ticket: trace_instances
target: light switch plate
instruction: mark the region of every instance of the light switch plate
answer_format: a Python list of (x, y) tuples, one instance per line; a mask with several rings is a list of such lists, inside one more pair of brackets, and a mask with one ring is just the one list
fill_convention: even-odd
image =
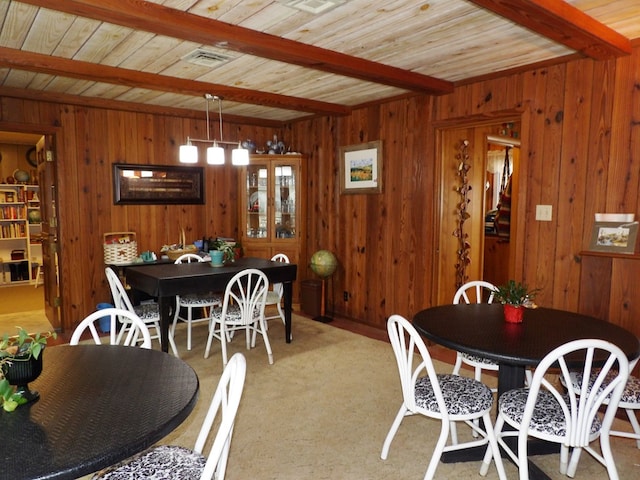
[(550, 205), (536, 205), (536, 220), (541, 221), (551, 221), (552, 219), (552, 206)]

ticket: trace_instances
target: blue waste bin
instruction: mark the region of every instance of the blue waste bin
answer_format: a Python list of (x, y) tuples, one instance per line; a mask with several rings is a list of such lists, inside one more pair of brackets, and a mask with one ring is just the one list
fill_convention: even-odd
[[(102, 333), (109, 333), (110, 331), (110, 316), (104, 316), (106, 317), (101, 317), (99, 320), (99, 327)], [(108, 303), (100, 303), (96, 305), (98, 310), (104, 309), (111, 308), (115, 307), (112, 304)]]

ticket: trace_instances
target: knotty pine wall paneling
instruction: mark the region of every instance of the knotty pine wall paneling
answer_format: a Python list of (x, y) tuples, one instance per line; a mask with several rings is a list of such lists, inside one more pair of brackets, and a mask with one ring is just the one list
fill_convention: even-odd
[[(329, 310), (381, 328), (389, 315), (396, 312), (410, 317), (418, 310), (433, 305), (433, 278), (437, 255), (434, 246), (438, 181), (434, 176), (436, 144), (433, 133), (438, 125), (468, 124), (473, 120), (504, 116), (506, 112), (521, 112), (522, 127), (521, 173), (518, 184), (517, 230), (513, 276), (534, 287), (541, 287), (538, 304), (577, 311), (580, 267), (577, 245), (588, 246), (594, 212), (639, 212), (640, 135), (637, 114), (640, 109), (640, 50), (636, 45), (631, 56), (604, 63), (583, 59), (458, 85), (451, 94), (436, 97), (416, 96), (357, 108), (348, 116), (311, 118), (287, 124), (279, 136), (308, 157), (307, 220), (307, 260), (316, 249), (332, 249), (341, 263), (329, 286), (335, 290)], [(113, 152), (123, 151), (155, 164), (176, 164), (178, 147), (187, 135), (204, 128), (204, 122), (168, 115), (149, 115), (99, 109), (18, 99), (0, 94), (0, 122), (39, 123), (57, 130), (57, 151), (60, 168), (61, 240), (63, 245), (63, 313), (76, 322), (108, 293), (103, 279), (101, 234), (106, 231), (150, 229), (151, 221), (156, 228), (144, 237), (142, 248), (156, 248), (173, 236), (177, 218), (186, 220), (193, 229), (206, 229), (208, 234), (225, 234), (235, 228), (235, 172), (229, 165), (214, 171), (206, 167), (207, 203), (205, 207), (117, 207), (112, 205), (110, 163)], [(371, 140), (384, 141), (383, 193), (379, 195), (339, 195), (339, 147)], [(264, 142), (275, 134), (272, 128), (225, 124), (225, 138), (250, 138)], [(535, 205), (552, 204), (554, 214), (551, 222), (535, 222)], [(315, 278), (305, 263), (299, 270), (301, 278)], [(111, 142), (123, 143), (113, 151), (104, 145)], [(343, 290), (353, 293), (347, 302), (342, 301)]]
[[(432, 249), (433, 223), (432, 209), (433, 169), (427, 146), (431, 141), (420, 119), (429, 111), (431, 100), (427, 97), (418, 97), (367, 108), (357, 109), (352, 115), (335, 120), (315, 119), (291, 124), (292, 133), (302, 146), (302, 151), (310, 152), (308, 201), (309, 216), (308, 258), (316, 249), (325, 248), (335, 253), (341, 264), (329, 283), (328, 310), (383, 329), (389, 314), (396, 312), (408, 316), (428, 303), (433, 255)], [(339, 147), (373, 141), (383, 140), (383, 193), (379, 194), (339, 195)], [(334, 141), (324, 148), (315, 143), (314, 131), (333, 132)], [(350, 292), (348, 302), (343, 301), (343, 291)], [(316, 278), (310, 272), (307, 278)]]
[[(205, 205), (113, 205), (112, 188), (112, 164), (116, 162), (147, 164), (174, 165), (178, 163), (178, 148), (188, 135), (196, 136), (205, 129), (205, 121), (171, 116), (17, 99), (0, 92), (0, 123), (7, 125), (23, 125), (37, 133), (38, 124), (44, 129), (56, 128), (55, 156), (58, 163), (59, 233), (61, 246), (60, 267), (63, 327), (69, 331), (100, 302), (108, 301), (109, 293), (104, 274), (103, 233), (114, 231), (136, 231), (139, 251), (150, 250), (158, 251), (163, 244), (178, 242), (180, 225), (185, 228), (189, 241), (205, 235), (233, 236), (237, 231), (237, 172), (230, 164), (220, 167), (205, 166)], [(239, 126), (225, 123), (226, 135), (243, 135), (237, 138), (253, 138), (264, 142), (280, 132), (272, 128)], [(200, 165), (204, 165), (204, 145), (201, 151)]]
[[(558, 220), (559, 182), (564, 114), (563, 110), (565, 89), (562, 82), (565, 77), (565, 65), (557, 65), (535, 71), (524, 80), (535, 80), (535, 93), (529, 103), (532, 119), (528, 137), (529, 141), (522, 152), (530, 158), (529, 167), (520, 180), (527, 182), (527, 194), (525, 215), (528, 220), (524, 225), (525, 236), (532, 241), (527, 243), (528, 247), (524, 258), (523, 273), (530, 288), (539, 288), (541, 292), (538, 301), (542, 304), (550, 301), (553, 297), (555, 270), (558, 266), (558, 260), (555, 256), (556, 238)], [(535, 221), (535, 212), (537, 204), (552, 205), (552, 222)]]
[[(586, 61), (569, 63), (566, 67), (566, 77), (562, 118), (572, 118), (572, 122), (562, 121), (560, 160), (557, 178), (557, 184), (558, 196), (553, 212), (558, 224), (563, 226), (566, 233), (563, 237), (558, 237), (556, 227), (544, 237), (548, 239), (547, 245), (553, 242), (556, 266), (553, 281), (553, 305), (558, 308), (568, 310), (576, 307), (573, 299), (579, 297), (580, 273), (576, 263), (576, 252), (580, 251), (583, 245), (582, 232), (590, 227), (591, 221), (584, 216), (587, 192), (586, 179), (589, 174), (587, 162), (590, 142), (589, 138), (592, 114), (597, 113), (592, 108), (592, 97), (595, 62)], [(548, 222), (536, 222), (542, 224)]]

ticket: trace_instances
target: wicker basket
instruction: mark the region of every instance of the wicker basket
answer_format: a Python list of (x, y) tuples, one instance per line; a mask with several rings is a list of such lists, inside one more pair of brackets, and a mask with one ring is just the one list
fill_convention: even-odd
[(166, 254), (172, 261), (176, 260), (181, 256), (188, 253), (192, 253), (194, 254), (198, 253), (198, 248), (194, 245), (187, 245), (181, 249), (173, 249), (167, 250), (162, 253)]
[(136, 236), (135, 232), (110, 232), (104, 234), (104, 263), (108, 265), (120, 265), (132, 263), (138, 255), (137, 248)]

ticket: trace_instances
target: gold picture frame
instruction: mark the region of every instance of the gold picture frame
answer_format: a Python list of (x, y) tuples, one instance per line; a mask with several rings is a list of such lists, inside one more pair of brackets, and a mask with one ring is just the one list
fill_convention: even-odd
[(592, 251), (633, 254), (635, 253), (638, 230), (638, 221), (625, 223), (617, 222), (595, 222), (594, 225), (589, 250)]
[(382, 165), (383, 161), (382, 148), (382, 140), (360, 144), (340, 147), (340, 194), (361, 194), (382, 193)]

